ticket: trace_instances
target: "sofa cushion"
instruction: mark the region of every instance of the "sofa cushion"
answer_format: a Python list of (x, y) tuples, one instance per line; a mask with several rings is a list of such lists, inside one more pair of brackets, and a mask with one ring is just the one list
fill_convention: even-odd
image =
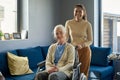
[(92, 45), (91, 49), (92, 53), (91, 64), (93, 65), (104, 66), (108, 66), (109, 62), (107, 57), (111, 52), (111, 48), (107, 48), (97, 47), (93, 47)]
[(42, 54), (42, 52), (40, 46), (37, 47), (24, 49), (19, 49), (18, 51), (18, 55), (21, 56), (28, 57), (29, 61), (29, 65), (31, 69), (37, 68), (37, 64), (42, 61), (44, 60)]
[(6, 77), (5, 80), (15, 80), (10, 76), (8, 77)]
[(48, 52), (48, 50), (49, 46), (41, 46), (42, 54), (44, 58), (45, 60)]
[(6, 80), (34, 80), (35, 74), (36, 76), (37, 69), (38, 68), (34, 69), (33, 70), (34, 73), (30, 74), (23, 75), (13, 76), (8, 76), (7, 75)]
[(35, 74), (36, 73), (31, 73), (33, 74), (29, 74), (18, 76), (11, 77), (14, 79), (12, 80), (34, 80)]
[[(7, 56), (7, 52), (2, 52), (4, 53), (0, 53), (0, 70), (5, 77), (8, 75), (10, 75), (8, 67)], [(11, 51), (8, 52), (10, 52), (16, 55), (17, 55), (17, 51), (15, 50)]]
[(104, 78), (108, 76), (112, 76), (113, 74), (113, 67), (111, 66), (104, 67), (98, 66), (90, 66), (90, 72), (89, 77), (96, 78), (101, 79), (99, 78)]
[(13, 54), (9, 52), (8, 51), (7, 57), (8, 55), (8, 65), (10, 72), (11, 75), (21, 75), (26, 74), (33, 73), (31, 69), (29, 68), (28, 59), (27, 57), (20, 57)]

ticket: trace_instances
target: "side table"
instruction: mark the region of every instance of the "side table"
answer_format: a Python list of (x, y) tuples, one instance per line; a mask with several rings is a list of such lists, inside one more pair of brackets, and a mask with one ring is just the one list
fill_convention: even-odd
[(115, 61), (114, 59), (114, 73), (115, 71), (114, 76), (115, 74), (114, 79), (116, 80), (120, 80), (120, 59), (116, 59)]
[(120, 72), (117, 72), (116, 77), (117, 80), (120, 80)]

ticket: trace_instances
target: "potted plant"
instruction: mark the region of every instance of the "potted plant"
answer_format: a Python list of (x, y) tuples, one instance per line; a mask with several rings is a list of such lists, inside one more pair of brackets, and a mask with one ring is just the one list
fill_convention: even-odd
[(113, 53), (107, 56), (109, 60), (120, 60), (120, 55), (118, 54)]
[(2, 31), (0, 31), (0, 41), (1, 39), (1, 38), (3, 35)]

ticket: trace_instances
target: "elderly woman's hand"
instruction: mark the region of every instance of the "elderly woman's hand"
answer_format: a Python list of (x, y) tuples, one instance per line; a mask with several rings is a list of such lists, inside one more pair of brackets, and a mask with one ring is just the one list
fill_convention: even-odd
[(55, 66), (51, 67), (48, 71), (48, 73), (57, 72), (58, 70), (59, 69)]

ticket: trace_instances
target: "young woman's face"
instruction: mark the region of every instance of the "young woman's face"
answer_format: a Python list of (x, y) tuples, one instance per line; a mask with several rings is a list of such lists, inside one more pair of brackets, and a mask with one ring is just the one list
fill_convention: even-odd
[(74, 8), (74, 17), (80, 19), (84, 16), (84, 12), (82, 8), (78, 7)]
[(61, 29), (57, 29), (56, 32), (56, 39), (59, 41), (64, 41), (65, 39), (65, 34)]

